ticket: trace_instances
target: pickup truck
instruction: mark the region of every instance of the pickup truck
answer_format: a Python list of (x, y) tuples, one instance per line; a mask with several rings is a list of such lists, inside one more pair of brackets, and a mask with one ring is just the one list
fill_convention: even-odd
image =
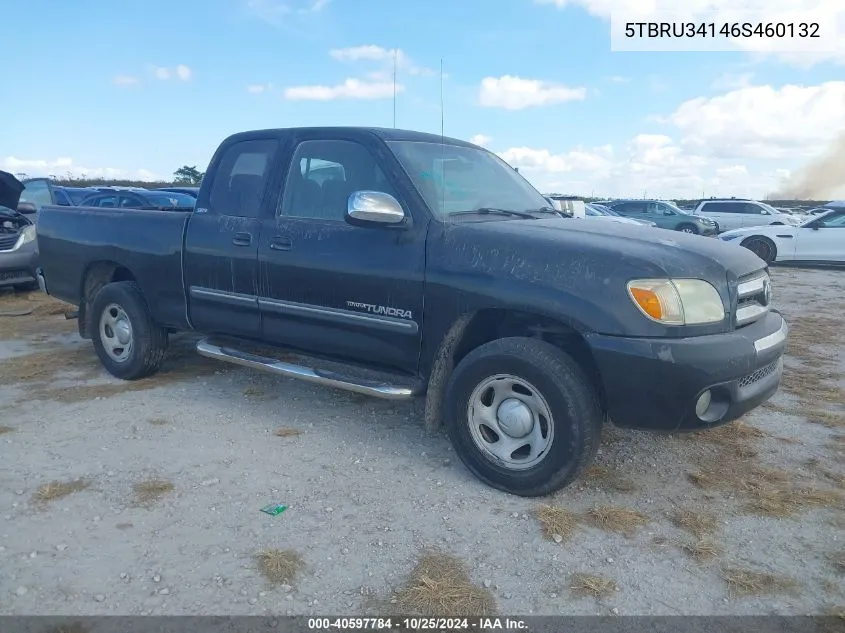
[(212, 158), (193, 210), (185, 212), (49, 206), (42, 208), (36, 232), (41, 256), (38, 278), (45, 292), (77, 306), (79, 334), (90, 339), (105, 369), (120, 379), (139, 380), (158, 370), (173, 332), (198, 332), (200, 355), (284, 376), (389, 399), (425, 398), (425, 426), (431, 432), (443, 424), (463, 464), (485, 484), (521, 496), (543, 496), (574, 481), (595, 456), (603, 424), (667, 431), (697, 431), (733, 421), (769, 398), (780, 386), (788, 325), (771, 306), (771, 285), (766, 264), (747, 249), (705, 237), (623, 225), (597, 225), (562, 217), (519, 173), (489, 151), (461, 140), (403, 130), (335, 127), (240, 132), (224, 140)]

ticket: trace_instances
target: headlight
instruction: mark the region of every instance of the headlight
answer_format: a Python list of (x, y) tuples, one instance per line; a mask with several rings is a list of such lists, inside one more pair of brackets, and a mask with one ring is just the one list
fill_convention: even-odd
[(21, 236), (19, 239), (19, 246), (21, 246), (36, 239), (36, 229), (35, 225), (27, 225), (21, 232)]
[(715, 323), (723, 320), (725, 316), (724, 307), (717, 290), (707, 281), (696, 279), (641, 279), (628, 282), (627, 287), (629, 295), (634, 303), (645, 316), (654, 321), (669, 325), (693, 325)]

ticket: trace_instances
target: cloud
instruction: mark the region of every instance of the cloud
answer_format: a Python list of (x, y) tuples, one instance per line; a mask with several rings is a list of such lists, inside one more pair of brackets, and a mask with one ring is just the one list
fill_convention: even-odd
[(747, 158), (776, 159), (808, 157), (817, 154), (829, 145), (838, 132), (845, 129), (845, 81), (830, 81), (816, 86), (788, 85), (777, 88), (770, 85), (751, 86), (735, 90), (713, 97), (701, 97), (684, 102), (667, 118), (680, 132), (684, 146), (719, 158)]
[(488, 76), (482, 80), (479, 91), (479, 103), (483, 106), (518, 110), (530, 107), (545, 106), (572, 101), (585, 100), (587, 92), (584, 87), (570, 88), (563, 85), (539, 80), (525, 79), (514, 76), (507, 75), (497, 78)]
[(492, 141), (492, 137), (481, 134), (477, 134), (470, 138), (469, 142), (479, 146), (485, 147), (489, 145)]
[(183, 81), (187, 81), (191, 79), (192, 75), (192, 70), (188, 67), (184, 65), (178, 65), (175, 70), (178, 78)]
[(787, 23), (816, 22), (821, 25), (822, 37), (811, 45), (823, 45), (813, 52), (785, 52), (789, 44), (780, 43), (777, 38), (734, 38), (733, 43), (737, 49), (761, 57), (772, 56), (785, 63), (804, 68), (827, 61), (845, 65), (845, 39), (831, 26), (845, 21), (845, 5), (839, 0), (773, 0), (739, 3), (734, 0), (685, 0), (682, 5), (673, 0), (534, 0), (537, 5), (556, 5), (560, 9), (578, 6), (597, 18), (610, 19), (612, 14), (636, 14), (637, 21), (722, 22), (733, 23), (738, 22)]
[(295, 15), (303, 16), (320, 13), (332, 0), (297, 0), (284, 1), (278, 0), (245, 0), (243, 6), (247, 13), (271, 25), (276, 26), (282, 25), (291, 17)]
[(254, 94), (259, 94), (267, 92), (273, 89), (273, 84), (269, 82), (265, 84), (252, 84), (247, 86), (247, 92)]
[(609, 82), (616, 83), (628, 83), (632, 80), (631, 79), (627, 77), (616, 75), (618, 76), (612, 76), (607, 78)]
[(719, 95), (688, 100), (661, 118), (661, 133), (645, 132), (634, 135), (625, 142), (611, 147), (561, 149), (521, 147), (507, 148), (499, 154), (543, 191), (564, 191), (607, 196), (648, 196), (668, 198), (694, 198), (711, 196), (732, 196), (762, 199), (768, 195), (828, 198), (845, 197), (845, 82), (833, 81), (813, 86), (751, 86), (728, 91)]
[(117, 86), (126, 87), (138, 85), (140, 81), (137, 77), (128, 75), (118, 75), (113, 78), (113, 83)]
[(343, 62), (359, 62), (363, 61), (378, 62), (383, 68), (378, 74), (385, 74), (392, 70), (395, 56), (397, 71), (408, 75), (417, 76), (423, 75), (428, 76), (435, 74), (433, 70), (417, 64), (401, 49), (388, 49), (374, 45), (364, 45), (353, 47), (329, 50), (329, 54), (333, 59)]
[[(353, 100), (370, 100), (388, 98), (392, 97), (394, 93), (394, 86), (392, 82), (370, 82), (349, 78), (341, 84), (333, 86), (317, 85), (290, 87), (286, 89), (284, 93), (285, 99), (293, 101), (312, 101)], [(397, 93), (404, 91), (404, 87), (398, 83), (395, 87)]]
[(753, 73), (726, 73), (718, 78), (711, 84), (711, 88), (715, 90), (730, 90), (741, 89), (749, 87), (752, 85)]
[(577, 171), (592, 172), (596, 174), (605, 173), (612, 165), (611, 160), (613, 153), (612, 147), (607, 146), (587, 150), (579, 147), (562, 154), (556, 154), (547, 149), (534, 149), (526, 147), (512, 147), (498, 154), (511, 165), (520, 169), (537, 170), (547, 173), (559, 173)]
[(21, 159), (10, 155), (0, 160), (0, 169), (16, 174), (25, 174), (30, 177), (44, 177), (54, 175), (58, 177), (80, 177), (110, 179), (134, 179), (148, 181), (162, 180), (157, 174), (145, 169), (138, 169), (132, 170), (110, 167), (89, 167), (77, 165), (71, 157), (60, 157), (52, 160), (44, 159)]
[(175, 77), (181, 81), (188, 81), (193, 77), (193, 72), (191, 68), (182, 64), (172, 67), (152, 66), (151, 70), (153, 74), (157, 79), (165, 81)]

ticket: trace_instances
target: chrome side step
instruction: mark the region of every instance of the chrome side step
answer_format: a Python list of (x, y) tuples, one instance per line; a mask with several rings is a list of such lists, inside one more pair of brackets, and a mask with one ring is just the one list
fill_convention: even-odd
[(408, 380), (407, 384), (392, 384), (382, 381), (345, 375), (337, 371), (329, 371), (286, 362), (236, 349), (225, 345), (217, 344), (209, 339), (203, 339), (198, 342), (196, 348), (198, 353), (203, 356), (286, 377), (298, 379), (325, 386), (388, 400), (405, 400), (420, 395), (424, 390), (420, 384), (415, 384)]

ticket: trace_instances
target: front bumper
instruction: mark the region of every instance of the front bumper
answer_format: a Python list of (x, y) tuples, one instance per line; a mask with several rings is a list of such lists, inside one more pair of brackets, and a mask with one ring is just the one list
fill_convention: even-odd
[(30, 284), (36, 281), (36, 269), (38, 256), (37, 243), (33, 241), (11, 251), (0, 251), (0, 287), (15, 285)]
[[(733, 421), (768, 400), (777, 390), (781, 380), (788, 327), (780, 314), (772, 311), (759, 321), (730, 333), (677, 339), (651, 339), (588, 335), (587, 339), (601, 375), (608, 414), (614, 424), (621, 427), (668, 431), (695, 431)], [(701, 418), (696, 412), (696, 402), (707, 389), (712, 393), (712, 404)]]

